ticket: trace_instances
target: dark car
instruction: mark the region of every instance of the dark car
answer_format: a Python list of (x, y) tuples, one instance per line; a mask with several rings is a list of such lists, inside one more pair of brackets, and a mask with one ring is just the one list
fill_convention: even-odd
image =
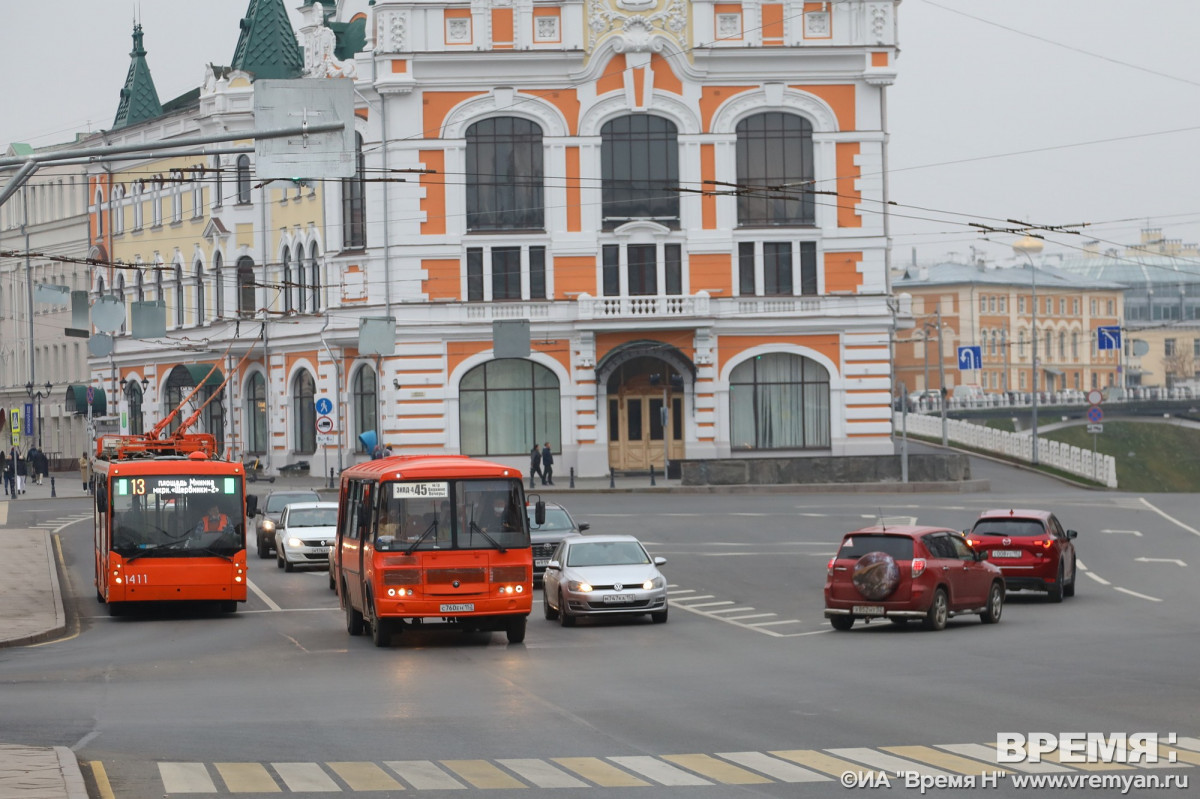
[(1075, 594), (1077, 572), (1074, 540), (1077, 536), (1076, 530), (1065, 530), (1054, 514), (1047, 511), (1023, 509), (984, 510), (967, 534), (968, 542), (976, 549), (987, 550), (991, 561), (1001, 569), (1010, 590), (1033, 590), (1046, 592), (1050, 601), (1056, 603)]
[(312, 490), (278, 490), (267, 493), (258, 510), (258, 520), (256, 524), (256, 537), (257, 551), (260, 558), (265, 559), (270, 557), (275, 548), (275, 529), (286, 505), (297, 502), (318, 502), (322, 500), (317, 492)]
[(590, 525), (586, 523), (577, 523), (565, 508), (553, 502), (545, 502), (545, 521), (540, 525), (536, 523), (533, 505), (527, 508), (530, 528), (534, 563), (533, 576), (535, 585), (542, 583), (546, 567), (558, 543), (565, 537), (578, 534), (589, 529)]
[(825, 615), (836, 630), (849, 630), (857, 619), (884, 619), (901, 626), (911, 620), (921, 620), (926, 630), (942, 630), (949, 618), (962, 614), (977, 614), (985, 625), (1000, 621), (1005, 595), (1005, 579), (999, 568), (987, 561), (987, 551), (972, 549), (960, 532), (934, 526), (874, 526), (846, 534), (836, 555), (828, 562), (825, 589)]

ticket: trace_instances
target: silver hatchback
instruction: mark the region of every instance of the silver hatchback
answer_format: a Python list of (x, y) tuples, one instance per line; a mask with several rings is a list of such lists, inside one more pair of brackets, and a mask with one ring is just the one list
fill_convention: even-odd
[(667, 582), (658, 567), (666, 563), (665, 557), (651, 557), (636, 537), (629, 535), (570, 536), (560, 542), (546, 569), (543, 580), (543, 602), (545, 619), (558, 619), (564, 627), (574, 626), (577, 618), (586, 616), (650, 614), (653, 623), (665, 623), (668, 618)]

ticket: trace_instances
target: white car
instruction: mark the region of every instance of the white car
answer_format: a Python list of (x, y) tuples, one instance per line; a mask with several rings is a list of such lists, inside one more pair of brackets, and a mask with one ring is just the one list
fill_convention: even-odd
[(286, 506), (275, 529), (276, 566), (290, 572), (298, 566), (328, 566), (329, 552), (335, 541), (338, 509), (338, 502), (296, 502)]
[(638, 539), (630, 535), (601, 535), (597, 536), (569, 536), (560, 542), (545, 571), (543, 581), (543, 602), (545, 619), (558, 619), (564, 627), (574, 626), (577, 618), (584, 616), (649, 614), (654, 623), (665, 623), (668, 617), (667, 582), (657, 567), (666, 563), (666, 558), (650, 556)]

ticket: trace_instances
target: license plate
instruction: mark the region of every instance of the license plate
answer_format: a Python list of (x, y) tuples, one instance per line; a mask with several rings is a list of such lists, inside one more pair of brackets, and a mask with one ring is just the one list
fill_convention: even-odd
[(885, 615), (885, 608), (882, 606), (853, 606), (852, 612), (857, 615), (872, 616)]
[(1011, 550), (993, 550), (991, 553), (991, 557), (996, 558), (1019, 558), (1023, 555), (1021, 551)]
[(440, 604), (440, 612), (446, 613), (465, 612), (473, 612), (475, 608), (473, 603), (457, 603), (453, 604)]
[(309, 551), (313, 554), (323, 554), (327, 555), (330, 551), (330, 547), (314, 547)]
[(634, 599), (633, 595), (629, 594), (608, 594), (602, 596), (602, 601), (607, 604), (625, 604), (632, 603)]
[(534, 560), (534, 567), (546, 567), (551, 559), (548, 558), (540, 558)]

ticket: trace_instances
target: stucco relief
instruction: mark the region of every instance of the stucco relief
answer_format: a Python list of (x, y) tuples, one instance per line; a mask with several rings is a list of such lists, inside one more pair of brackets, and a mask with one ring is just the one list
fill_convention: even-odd
[(887, 40), (891, 19), (891, 3), (878, 3), (871, 6), (869, 10), (870, 30), (876, 44), (884, 44)]
[[(648, 104), (647, 111), (658, 113), (676, 123), (680, 135), (701, 133), (700, 123), (693, 108), (672, 95), (656, 91)], [(601, 126), (610, 119), (633, 112), (623, 92), (601, 101), (587, 110), (581, 118), (579, 130), (579, 136), (599, 136)]]
[(600, 45), (611, 39), (616, 52), (661, 52), (668, 41), (681, 52), (689, 52), (688, 32), (689, 4), (681, 0), (588, 0), (587, 19), (589, 38), (588, 52), (595, 52)]
[(778, 103), (772, 103), (767, 99), (765, 90), (745, 92), (734, 97), (719, 108), (712, 120), (711, 133), (734, 134), (739, 120), (748, 114), (774, 110), (791, 110), (811, 120), (815, 133), (837, 132), (838, 128), (837, 118), (831, 108), (823, 101), (811, 95), (793, 90), (785, 89)]
[(518, 94), (512, 94), (512, 102), (500, 103), (495, 94), (484, 95), (467, 101), (454, 108), (447, 116), (443, 128), (442, 137), (446, 139), (464, 139), (466, 127), (484, 117), (502, 115), (523, 117), (536, 122), (541, 126), (543, 137), (564, 137), (569, 135), (569, 130), (565, 119), (555, 108), (540, 98)]
[(407, 11), (390, 11), (379, 13), (377, 26), (376, 51), (382, 53), (397, 53), (406, 51), (408, 47), (408, 40), (409, 16)]

